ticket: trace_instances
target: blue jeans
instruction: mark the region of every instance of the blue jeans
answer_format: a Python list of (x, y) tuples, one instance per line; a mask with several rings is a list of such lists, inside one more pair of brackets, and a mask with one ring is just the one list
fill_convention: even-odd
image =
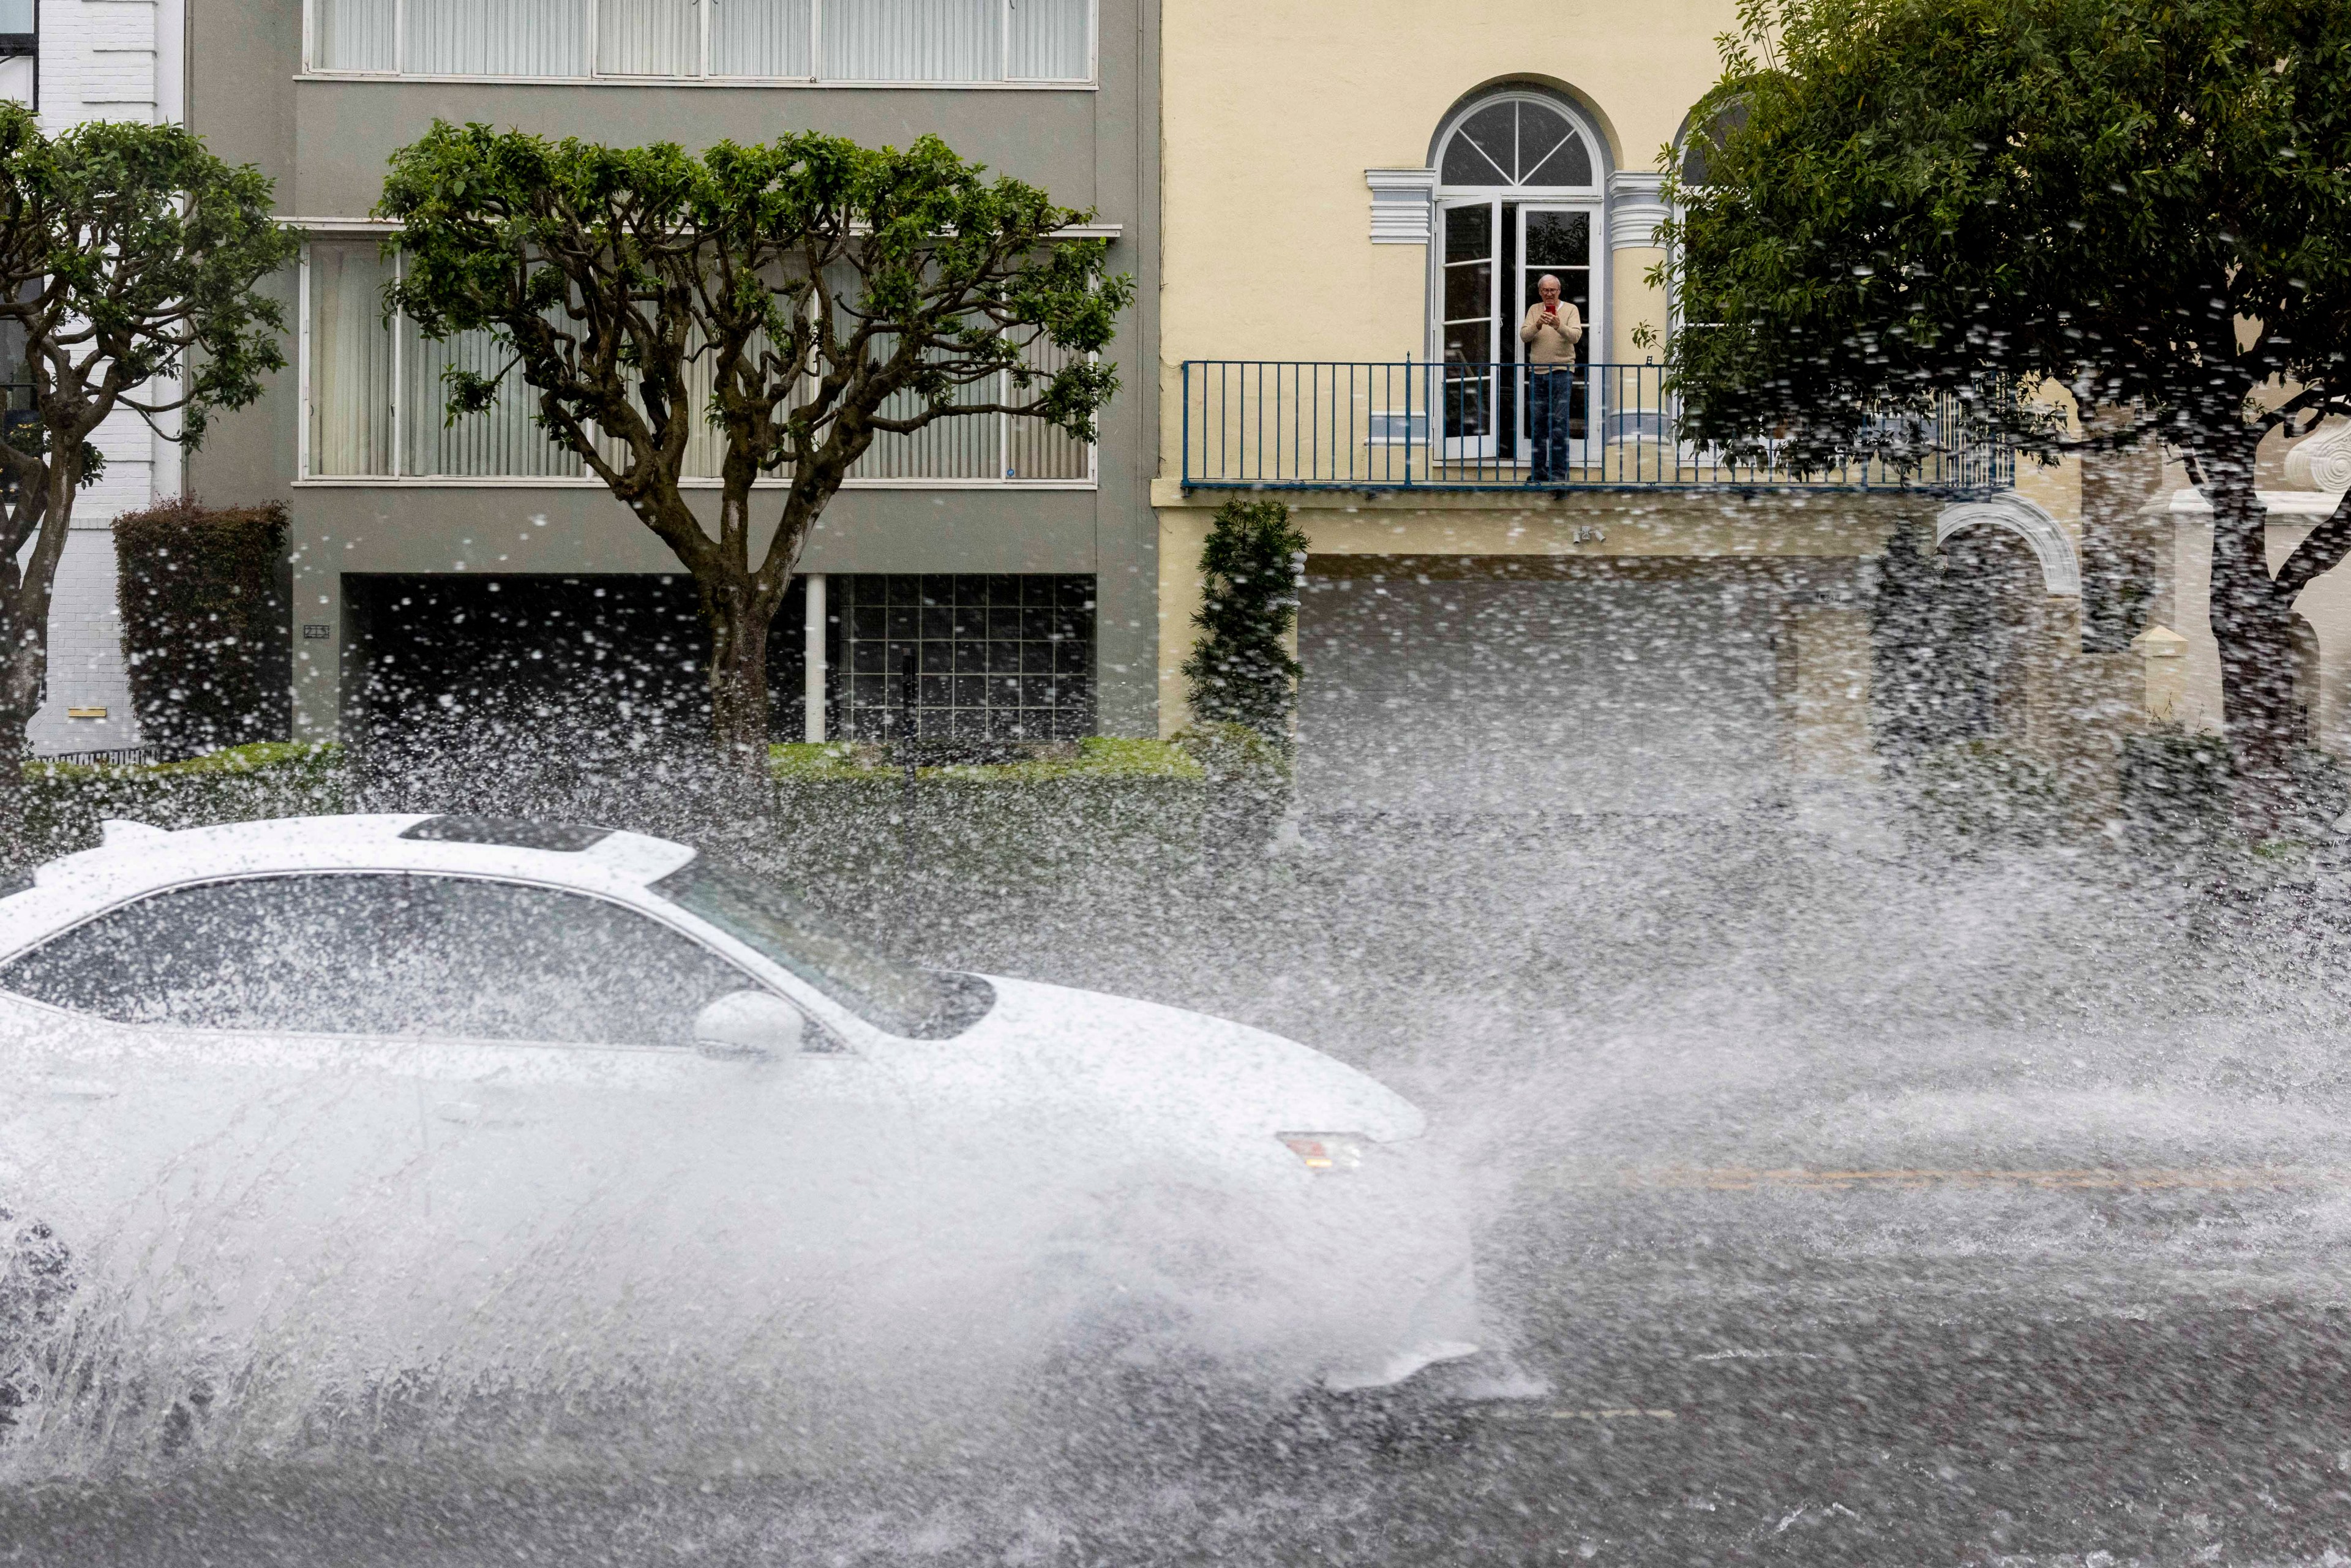
[(1568, 477), (1568, 435), (1573, 371), (1569, 365), (1551, 369), (1531, 368), (1528, 373), (1530, 435), (1532, 447), (1531, 481), (1538, 483), (1565, 483)]

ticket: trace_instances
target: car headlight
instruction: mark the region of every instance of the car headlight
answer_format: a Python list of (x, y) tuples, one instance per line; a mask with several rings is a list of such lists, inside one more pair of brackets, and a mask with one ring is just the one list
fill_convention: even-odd
[(1276, 1134), (1279, 1140), (1298, 1155), (1311, 1171), (1321, 1173), (1343, 1172), (1359, 1167), (1370, 1141), (1364, 1134), (1352, 1133), (1310, 1132), (1284, 1132)]

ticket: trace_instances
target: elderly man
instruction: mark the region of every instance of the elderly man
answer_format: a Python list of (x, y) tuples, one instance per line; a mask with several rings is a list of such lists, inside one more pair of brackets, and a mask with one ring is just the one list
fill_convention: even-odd
[(1530, 308), (1520, 331), (1528, 369), (1530, 432), (1534, 451), (1529, 486), (1564, 484), (1568, 478), (1567, 444), (1573, 373), (1583, 327), (1576, 306), (1561, 301), (1562, 287), (1557, 276), (1546, 274), (1538, 280), (1538, 301)]

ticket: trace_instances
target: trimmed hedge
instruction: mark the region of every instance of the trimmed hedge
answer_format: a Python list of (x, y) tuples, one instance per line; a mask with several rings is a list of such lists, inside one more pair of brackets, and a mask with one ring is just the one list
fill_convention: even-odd
[(1092, 737), (1008, 764), (918, 767), (911, 781), (880, 747), (825, 743), (778, 746), (770, 751), (775, 783), (768, 842), (794, 880), (850, 894), (892, 887), (921, 896), (980, 899), (1070, 877), (1092, 877), (1111, 869), (1139, 875), (1180, 872), (1197, 862), (1206, 789), (1200, 766), (1181, 746), (1155, 740)]
[(191, 497), (119, 517), (112, 525), (119, 568), (118, 595), (131, 703), (144, 740), (181, 758), (285, 736), (290, 719), (286, 612), (277, 586), (287, 520), (282, 503), (256, 507), (207, 507)]
[[(2219, 840), (2236, 832), (2231, 812), (2233, 768), (2225, 738), (2214, 733), (2189, 731), (2175, 723), (2126, 737), (2120, 757), (2119, 783), (2125, 815), (2137, 832), (2159, 840)], [(2310, 841), (2331, 836), (2333, 824), (2351, 807), (2351, 780), (2343, 760), (2315, 747), (2302, 746), (2291, 755), (2292, 806), (2281, 831), (2285, 838)]]
[[(1182, 744), (1157, 740), (1094, 737), (1066, 745), (1040, 747), (1033, 755), (1017, 762), (917, 767), (917, 779), (960, 779), (977, 782), (1016, 783), (1069, 778), (1201, 779), (1203, 768)], [(859, 743), (814, 742), (771, 745), (770, 773), (777, 780), (902, 779), (904, 769), (892, 763), (885, 747)]]
[(117, 817), (174, 829), (227, 821), (340, 812), (349, 809), (340, 747), (330, 744), (269, 742), (218, 750), (193, 759), (172, 763), (131, 766), (63, 764), (35, 759), (26, 761), (26, 829), (35, 859), (46, 859), (92, 846), (99, 841), (100, 821)]
[[(1179, 873), (1197, 862), (1207, 787), (1197, 763), (1172, 743), (1096, 737), (1017, 764), (921, 768), (911, 783), (873, 747), (822, 745), (776, 747), (766, 820), (704, 827), (715, 849), (754, 850), (798, 882), (830, 885), (836, 901), (854, 902), (882, 886), (971, 897), (1107, 871)], [(96, 844), (103, 819), (121, 817), (167, 828), (363, 809), (346, 772), (344, 753), (334, 744), (263, 743), (220, 750), (183, 762), (135, 766), (26, 763), (28, 828), (38, 860)], [(493, 809), (497, 802), (468, 802), (468, 809)]]
[(1902, 792), (1913, 810), (1915, 823), (1949, 849), (1964, 850), (2000, 845), (2029, 845), (2053, 842), (2066, 836), (2068, 803), (2057, 769), (1993, 739), (1978, 738), (1944, 744), (1920, 752), (1899, 775)]

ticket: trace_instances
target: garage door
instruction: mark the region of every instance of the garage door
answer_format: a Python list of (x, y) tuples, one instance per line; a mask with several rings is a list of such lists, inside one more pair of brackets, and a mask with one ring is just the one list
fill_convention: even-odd
[(1685, 812), (1728, 810), (1768, 789), (1779, 749), (1772, 632), (1778, 592), (1752, 579), (1724, 576), (1564, 581), (1416, 580), (1408, 571), (1390, 577), (1310, 576), (1301, 610), (1301, 798), (1309, 810), (1416, 812)]

